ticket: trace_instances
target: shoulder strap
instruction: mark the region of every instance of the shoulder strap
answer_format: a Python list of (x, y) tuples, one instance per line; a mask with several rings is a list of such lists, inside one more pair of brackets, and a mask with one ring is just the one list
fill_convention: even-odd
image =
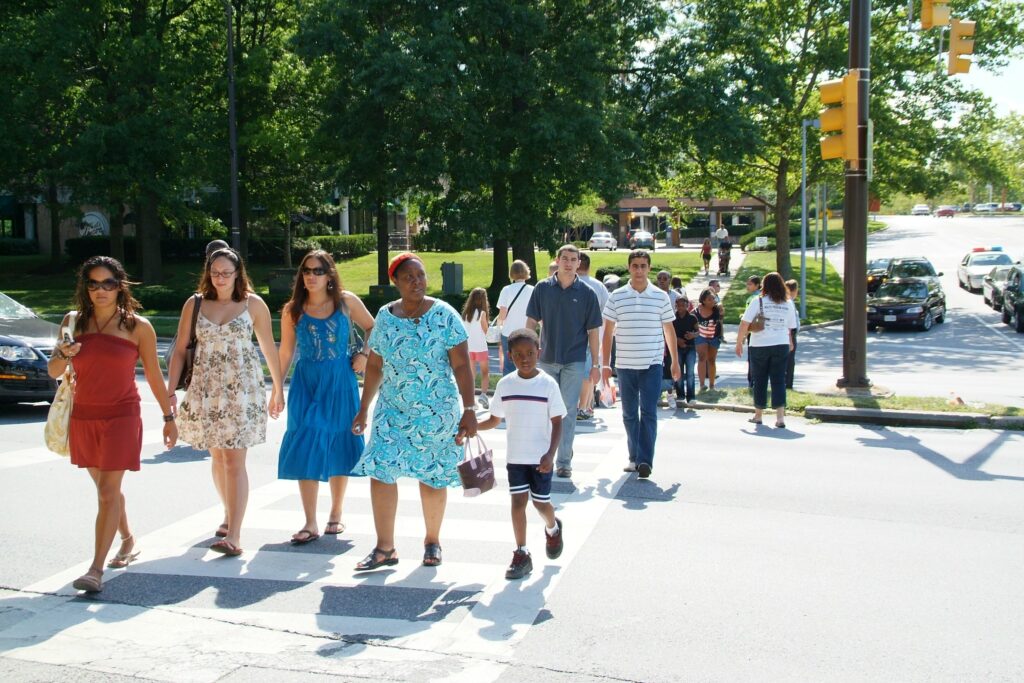
[(521, 287), (519, 291), (513, 299), (508, 308), (511, 309), (514, 305), (516, 301), (525, 289), (528, 283), (524, 282)]
[(763, 317), (763, 296), (758, 297), (758, 298), (760, 313)]
[(202, 299), (201, 295), (198, 293), (194, 295), (194, 303), (191, 321), (191, 326), (189, 340), (189, 345), (194, 346), (196, 342), (196, 329), (198, 316)]

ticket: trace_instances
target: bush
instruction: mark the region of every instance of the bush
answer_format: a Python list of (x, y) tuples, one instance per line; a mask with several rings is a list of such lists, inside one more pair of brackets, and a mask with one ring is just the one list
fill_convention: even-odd
[(598, 268), (595, 275), (596, 279), (603, 281), (604, 277), (609, 274), (613, 274), (625, 279), (629, 279), (629, 271), (627, 266), (623, 265), (613, 265), (609, 266), (605, 266)]
[(376, 252), (376, 234), (355, 234), (353, 235), (318, 235), (308, 238), (318, 243), (320, 248), (330, 253), (336, 258), (340, 257), (344, 259), (355, 258)]
[[(171, 261), (195, 261), (202, 262), (205, 255), (205, 247), (209, 240), (203, 239), (164, 238), (160, 240), (162, 258)], [(72, 263), (78, 264), (95, 255), (111, 255), (111, 239), (107, 236), (92, 236), (86, 237), (71, 238), (65, 241), (65, 251)], [(136, 238), (132, 236), (123, 237), (124, 250), (126, 263), (134, 263), (136, 259)]]
[(39, 247), (35, 240), (29, 239), (2, 237), (0, 240), (0, 255), (34, 255), (39, 253)]
[(426, 230), (412, 237), (411, 244), (412, 251), (454, 252), (479, 249), (483, 247), (485, 241), (482, 236), (475, 233), (440, 229)]
[(176, 289), (163, 285), (149, 285), (147, 286), (137, 286), (132, 288), (133, 295), (142, 305), (144, 309), (172, 311), (180, 310), (186, 300), (192, 292), (190, 289)]
[(589, 248), (588, 241), (573, 241), (572, 244), (581, 250), (585, 250)]

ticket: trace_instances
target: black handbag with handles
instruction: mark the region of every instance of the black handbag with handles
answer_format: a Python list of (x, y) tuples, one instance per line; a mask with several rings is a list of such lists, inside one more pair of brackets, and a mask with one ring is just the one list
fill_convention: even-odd
[[(192, 378), (195, 354), (197, 344), (196, 329), (198, 316), (202, 299), (201, 294), (195, 294), (193, 310), (191, 318), (191, 325), (189, 338), (189, 342), (186, 347), (186, 351), (184, 363), (175, 390), (187, 390), (190, 384)], [(177, 342), (176, 335), (172, 340), (165, 359), (169, 370), (169, 362)]]
[(476, 435), (477, 452), (474, 456), (471, 441), (468, 437), (464, 443), (464, 459), (458, 466), (458, 471), (464, 491), (464, 497), (474, 497), (492, 489), (495, 484), (495, 473), (492, 450), (486, 447), (481, 437)]

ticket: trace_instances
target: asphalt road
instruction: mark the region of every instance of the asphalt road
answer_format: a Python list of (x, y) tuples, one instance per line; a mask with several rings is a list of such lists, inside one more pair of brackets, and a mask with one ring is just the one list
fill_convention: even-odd
[(557, 562), (545, 559), (537, 520), (531, 513), (529, 533), (536, 568), (529, 580), (509, 583), (501, 576), (513, 548), (503, 481), (504, 433), (486, 434), (499, 465), (499, 489), (472, 500), (452, 491), (444, 529), (445, 564), (436, 570), (418, 567), (422, 523), (414, 490), (403, 483), (398, 524), (400, 565), (371, 575), (354, 575), (350, 567), (373, 546), (367, 481), (352, 481), (345, 507), (346, 533), (296, 549), (285, 541), (301, 524), (296, 486), (276, 480), (276, 456), (284, 421), (272, 423), (267, 443), (250, 451), (251, 496), (241, 559), (226, 559), (206, 551), (219, 518), (206, 454), (182, 447), (163, 453), (155, 438), (159, 409), (148, 400), (143, 407), (147, 433), (142, 472), (126, 476), (127, 504), (143, 556), (126, 571), (107, 571), (107, 588), (98, 599), (76, 598), (68, 583), (83, 570), (91, 553), (94, 494), (87, 476), (41, 448), (42, 408), (23, 407), (0, 415), (0, 496), (4, 502), (0, 580), (0, 679), (12, 681), (285, 681), (298, 680), (451, 681), (908, 680), (1021, 679), (1024, 675), (1024, 587), (1019, 580), (1024, 568), (1024, 436), (1014, 432), (868, 428), (789, 421), (789, 431), (753, 427), (739, 414), (662, 411), (654, 477), (645, 483), (623, 473), (625, 439), (618, 410), (605, 410), (577, 436), (574, 486), (558, 481), (553, 496), (566, 529), (566, 551)]

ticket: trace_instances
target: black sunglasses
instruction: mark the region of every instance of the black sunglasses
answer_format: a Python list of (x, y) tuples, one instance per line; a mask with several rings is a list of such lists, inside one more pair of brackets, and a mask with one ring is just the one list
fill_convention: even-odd
[(303, 275), (309, 275), (311, 274), (319, 277), (328, 274), (328, 269), (321, 267), (310, 268), (306, 267), (302, 267), (300, 270)]
[(109, 278), (102, 281), (98, 281), (91, 279), (87, 279), (85, 283), (86, 286), (89, 291), (97, 291), (99, 288), (109, 292), (118, 289), (119, 285), (119, 280)]

